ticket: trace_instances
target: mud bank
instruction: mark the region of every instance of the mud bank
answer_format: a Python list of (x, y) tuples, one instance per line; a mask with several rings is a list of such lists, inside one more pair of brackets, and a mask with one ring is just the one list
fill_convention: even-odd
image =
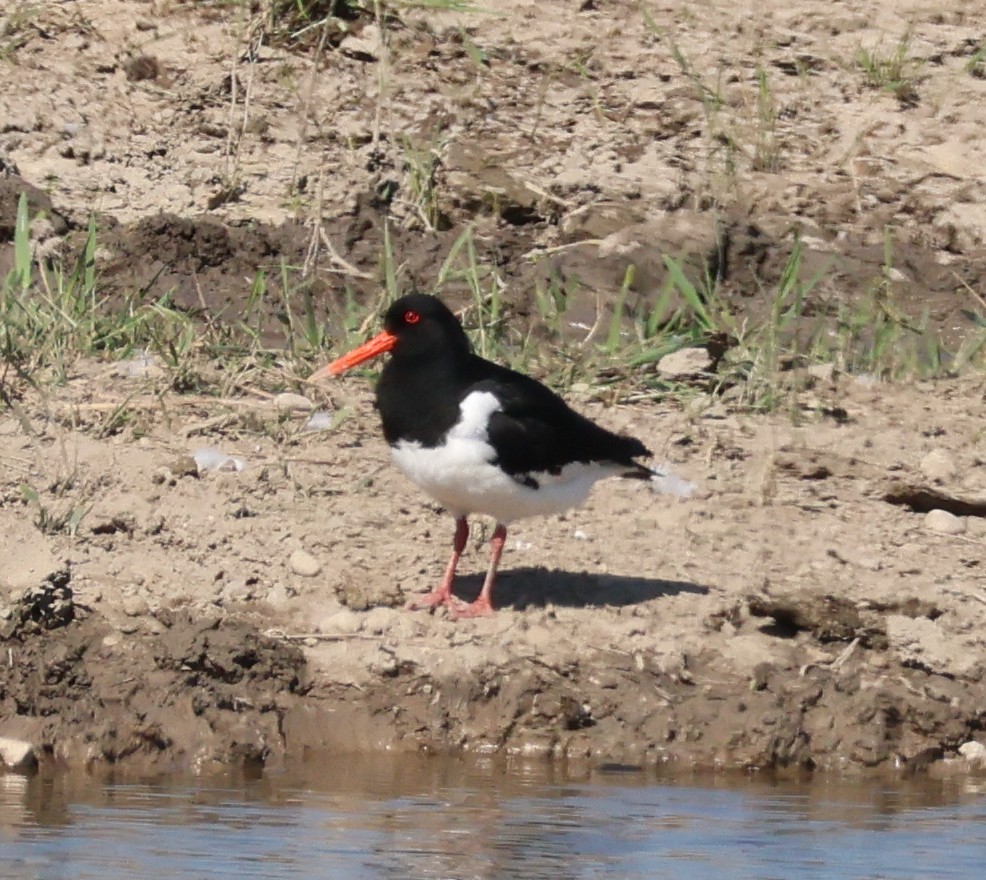
[[(576, 403), (596, 419), (643, 437), (699, 490), (685, 500), (614, 480), (600, 485), (586, 507), (562, 516), (520, 523), (511, 531), (491, 619), (460, 621), (402, 610), (407, 596), (430, 589), (443, 568), (452, 522), (398, 475), (380, 438), (364, 379), (334, 385), (334, 405), (353, 414), (329, 433), (303, 431), (304, 415), (288, 419), (267, 400), (194, 401), (176, 393), (126, 431), (107, 437), (86, 404), (119, 396), (140, 412), (142, 382), (95, 365), (40, 401), (28, 397), (0, 419), (0, 456), (9, 465), (0, 491), (6, 596), (0, 641), (6, 669), (0, 684), (0, 735), (28, 741), (41, 761), (204, 766), (214, 762), (276, 763), (315, 750), (505, 751), (556, 759), (710, 767), (945, 768), (961, 746), (983, 738), (986, 601), (983, 591), (983, 467), (979, 452), (982, 387), (973, 381), (901, 386), (836, 376), (801, 396), (796, 417), (731, 414), (720, 404), (606, 407), (587, 399)], [(486, 550), (481, 527), (463, 559), (460, 596), (477, 593)], [(206, 445), (238, 456), (244, 469), (198, 473), (190, 457)]]

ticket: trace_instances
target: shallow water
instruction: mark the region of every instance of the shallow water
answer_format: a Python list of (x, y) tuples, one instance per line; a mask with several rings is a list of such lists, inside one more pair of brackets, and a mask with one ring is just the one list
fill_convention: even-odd
[(640, 773), (599, 770), (573, 777), (551, 767), (415, 757), (337, 758), (259, 777), (176, 778), (136, 781), (73, 775), (42, 777), (0, 776), (0, 877), (21, 880), (204, 878), (553, 878), (783, 878), (981, 878), (986, 876), (986, 795), (971, 782), (854, 783), (818, 782), (803, 784), (716, 778), (675, 782)]

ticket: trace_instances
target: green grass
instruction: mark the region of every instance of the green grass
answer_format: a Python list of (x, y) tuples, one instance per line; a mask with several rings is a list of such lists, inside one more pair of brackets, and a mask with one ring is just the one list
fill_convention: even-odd
[(15, 0), (11, 8), (0, 16), (0, 62), (9, 59), (26, 43), (30, 36), (30, 26), (33, 20), (42, 12), (43, 6), (39, 0)]
[(15, 223), (14, 266), (0, 288), (0, 357), (4, 364), (4, 376), (11, 372), (22, 377), (33, 377), (42, 369), (53, 372), (56, 378), (63, 379), (72, 360), (81, 353), (128, 352), (139, 342), (148, 313), (130, 303), (110, 315), (98, 307), (95, 265), (96, 231), (94, 221), (90, 223), (85, 243), (74, 264), (68, 269), (58, 265), (42, 268), (35, 265), (31, 255), (29, 210), (23, 194), (19, 200)]
[(891, 93), (905, 106), (915, 106), (919, 99), (917, 87), (920, 79), (921, 64), (917, 59), (910, 57), (911, 35), (909, 31), (904, 33), (890, 51), (886, 51), (881, 43), (872, 48), (861, 47), (857, 52), (855, 60), (857, 68), (862, 71), (865, 83), (870, 87)]
[[(664, 255), (666, 274), (661, 289), (648, 293), (635, 290), (636, 266), (627, 264), (620, 286), (598, 300), (596, 318), (588, 333), (568, 316), (572, 301), (587, 292), (575, 280), (552, 277), (533, 286), (530, 319), (520, 319), (494, 255), (482, 252), (470, 227), (457, 237), (426, 289), (464, 307), (461, 314), (478, 354), (536, 375), (561, 388), (575, 384), (635, 399), (684, 391), (660, 375), (658, 364), (665, 355), (685, 347), (702, 346), (717, 351), (717, 370), (706, 385), (715, 393), (728, 390), (736, 404), (761, 411), (781, 407), (796, 383), (790, 365), (833, 362), (842, 370), (891, 378), (948, 375), (983, 363), (986, 346), (986, 306), (969, 291), (968, 334), (956, 351), (947, 350), (932, 330), (929, 315), (907, 316), (898, 305), (892, 236), (888, 231), (883, 271), (859, 296), (832, 313), (809, 314), (806, 307), (827, 270), (805, 278), (800, 240), (794, 237), (780, 279), (757, 297), (765, 306), (755, 317), (737, 311), (706, 264), (681, 256)], [(249, 388), (299, 388), (313, 368), (364, 340), (374, 330), (387, 306), (410, 287), (386, 226), (378, 271), (380, 296), (368, 298), (346, 287), (326, 306), (317, 302), (301, 268), (281, 263), (274, 287), (265, 271), (258, 272), (237, 314), (196, 320), (172, 306), (167, 296), (151, 300), (134, 295), (111, 309), (103, 307), (96, 261), (98, 229), (91, 221), (77, 258), (67, 267), (38, 263), (31, 255), (29, 206), (21, 197), (15, 219), (14, 266), (0, 285), (0, 402), (11, 405), (21, 384), (37, 387), (66, 380), (78, 359), (120, 359), (150, 351), (163, 369), (166, 389), (227, 397)], [(280, 340), (260, 333), (270, 302), (276, 295)], [(114, 433), (127, 423), (128, 414), (121, 409), (98, 429)]]
[(973, 76), (980, 79), (986, 78), (986, 42), (974, 51), (965, 66), (966, 71)]
[(781, 157), (777, 134), (777, 111), (773, 94), (771, 90), (766, 70), (762, 65), (757, 67), (757, 119), (752, 166), (755, 171), (776, 172), (781, 168)]
[(669, 31), (659, 25), (647, 9), (642, 7), (641, 11), (646, 29), (659, 40), (666, 44), (681, 73), (692, 86), (703, 107), (707, 121), (711, 125), (719, 111), (725, 106), (726, 101), (722, 90), (724, 71), (721, 65), (718, 70), (715, 85), (711, 85), (699, 73)]

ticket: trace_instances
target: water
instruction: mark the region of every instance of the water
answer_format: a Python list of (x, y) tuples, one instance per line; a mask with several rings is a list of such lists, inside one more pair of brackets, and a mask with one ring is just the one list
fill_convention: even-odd
[(38, 777), (0, 776), (0, 878), (15, 880), (159, 880), (163, 878), (314, 878), (471, 880), (475, 878), (593, 878), (674, 878), (678, 880), (760, 880), (974, 878), (986, 877), (986, 795), (972, 782), (773, 784), (743, 780), (678, 783), (635, 772), (595, 772), (575, 778), (539, 764), (508, 768), (501, 763), (407, 757), (333, 759), (255, 778), (236, 777), (126, 781), (77, 775)]

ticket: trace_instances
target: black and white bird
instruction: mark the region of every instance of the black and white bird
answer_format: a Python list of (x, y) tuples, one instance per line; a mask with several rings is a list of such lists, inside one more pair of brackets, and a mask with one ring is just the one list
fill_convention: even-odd
[[(585, 502), (595, 481), (608, 476), (650, 479), (655, 473), (635, 460), (650, 453), (640, 440), (610, 432), (571, 409), (556, 393), (532, 378), (476, 356), (457, 317), (437, 297), (415, 293), (396, 300), (385, 315), (383, 332), (310, 376), (312, 381), (341, 373), (387, 351), (391, 356), (382, 371), (375, 394), (384, 434), (398, 467), (456, 518), (452, 556), (439, 588), (408, 604), (408, 608), (431, 608), (447, 604), (453, 617), (471, 617), (493, 613), (491, 595), (509, 524), (524, 517), (557, 513)], [(452, 593), (455, 572), (468, 538), (467, 515), (484, 514), (495, 519), (490, 565), (478, 599), (469, 604), (461, 603)]]

